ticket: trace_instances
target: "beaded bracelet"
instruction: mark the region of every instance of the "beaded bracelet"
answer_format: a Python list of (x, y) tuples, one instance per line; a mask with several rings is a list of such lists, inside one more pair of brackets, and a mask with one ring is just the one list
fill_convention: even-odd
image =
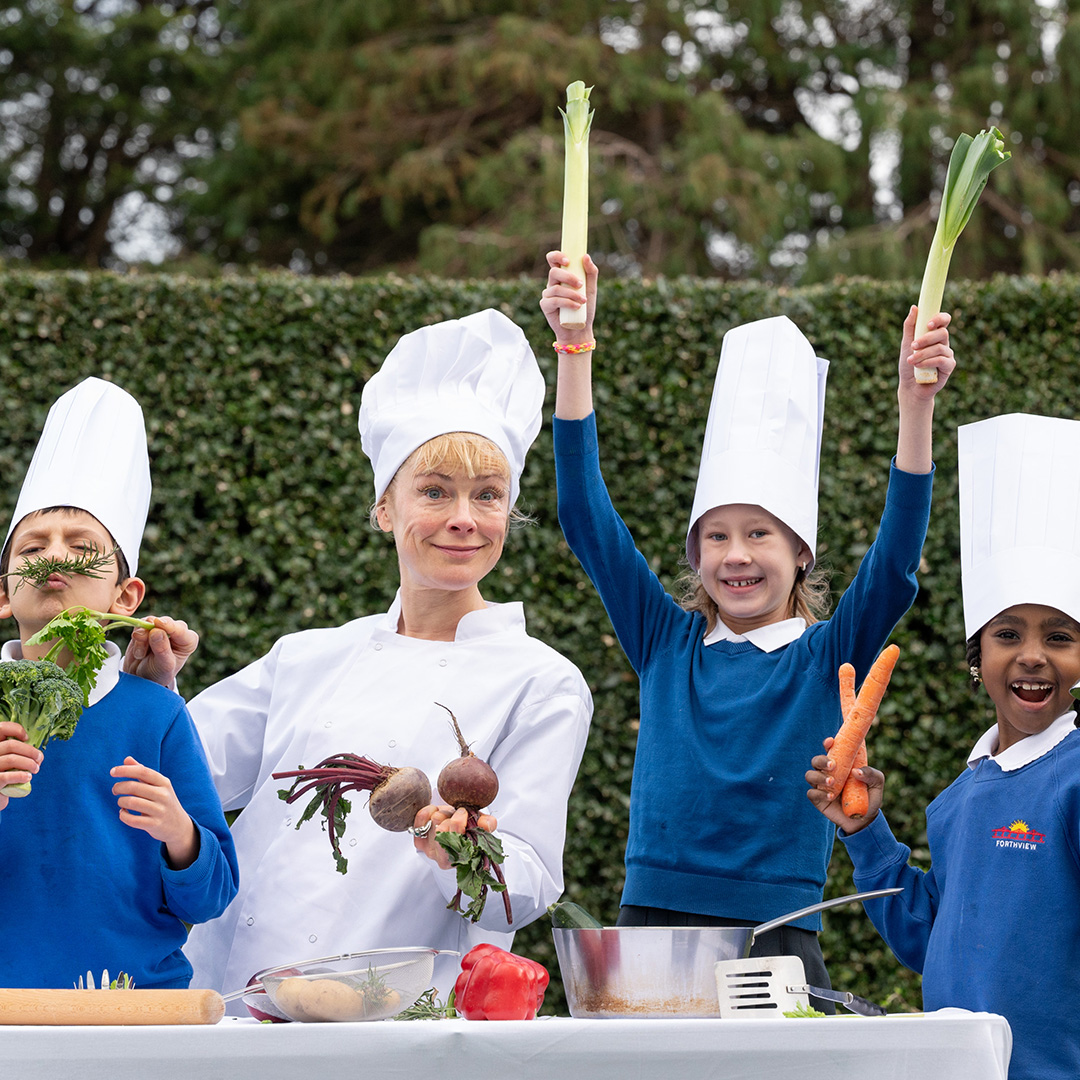
[(588, 352), (594, 350), (596, 346), (596, 341), (593, 340), (576, 344), (561, 344), (557, 341), (552, 344), (556, 352), (564, 354), (579, 354)]

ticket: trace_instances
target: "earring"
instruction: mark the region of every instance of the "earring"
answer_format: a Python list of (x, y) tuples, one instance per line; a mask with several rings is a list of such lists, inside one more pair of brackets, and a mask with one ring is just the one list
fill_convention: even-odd
[(801, 570), (804, 574), (806, 571), (807, 563), (803, 562), (800, 567)]
[(969, 673), (972, 680), (976, 684), (980, 684), (982, 681), (981, 671), (978, 665), (971, 665), (969, 668)]

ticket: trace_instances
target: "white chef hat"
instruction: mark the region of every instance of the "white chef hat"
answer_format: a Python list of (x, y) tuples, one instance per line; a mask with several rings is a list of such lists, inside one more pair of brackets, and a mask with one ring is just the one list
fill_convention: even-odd
[(966, 637), (970, 638), (1001, 611), (1018, 604), (1038, 604), (1054, 607), (1080, 622), (1080, 421), (1025, 414), (1005, 414), (958, 428), (962, 587)]
[(51, 407), (21, 489), (4, 544), (8, 543), (16, 526), (30, 513), (56, 506), (70, 506), (89, 512), (108, 530), (125, 557), (132, 575), (137, 573), (139, 550), (150, 503), (151, 481), (143, 414), (137, 401), (119, 386), (91, 376), (61, 396)]
[(809, 342), (790, 318), (779, 316), (734, 327), (724, 336), (707, 424), (698, 479), (686, 543), (687, 556), (694, 569), (699, 568), (700, 550), (696, 527), (699, 518), (714, 507), (736, 503), (759, 505), (792, 529), (811, 551), (811, 566), (816, 552), (819, 462), (828, 361), (818, 358)]
[(474, 433), (491, 441), (505, 454), (511, 472), (511, 506), (516, 501), (526, 454), (540, 429), (545, 382), (523, 331), (503, 313), (487, 308), (464, 317), (427, 326), (402, 336), (363, 390), (359, 419), (362, 448), (374, 467), (376, 499), (381, 498), (398, 469), (413, 451), (434, 437), (458, 431)]

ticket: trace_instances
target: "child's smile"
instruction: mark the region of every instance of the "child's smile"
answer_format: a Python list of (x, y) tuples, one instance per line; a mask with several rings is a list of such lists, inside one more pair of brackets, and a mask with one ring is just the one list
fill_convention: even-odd
[(980, 631), (981, 667), (983, 683), (996, 708), (998, 724), (999, 752), (1022, 739), (1044, 730), (1072, 706), (1071, 686), (1080, 678), (1080, 625), (1061, 611), (1044, 605), (1026, 604), (1012, 606), (999, 614)]

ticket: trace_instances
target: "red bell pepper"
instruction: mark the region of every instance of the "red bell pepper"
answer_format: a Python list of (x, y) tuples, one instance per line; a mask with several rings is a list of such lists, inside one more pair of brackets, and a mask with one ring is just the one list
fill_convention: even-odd
[(485, 942), (473, 948), (462, 959), (461, 970), (454, 987), (455, 1007), (460, 1015), (469, 1020), (525, 1020), (534, 1018), (543, 1001), (549, 978), (546, 968), (531, 959), (508, 952)]

